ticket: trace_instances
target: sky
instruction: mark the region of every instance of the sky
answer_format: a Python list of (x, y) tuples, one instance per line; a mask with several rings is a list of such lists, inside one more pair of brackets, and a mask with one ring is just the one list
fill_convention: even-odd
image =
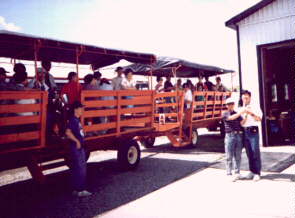
[(260, 1), (256, 0), (46, 0), (0, 0), (0, 28), (39, 36), (95, 45), (103, 47), (150, 53), (161, 56), (170, 56), (184, 59), (202, 64), (213, 65), (238, 71), (236, 32), (225, 26), (225, 22), (234, 16)]

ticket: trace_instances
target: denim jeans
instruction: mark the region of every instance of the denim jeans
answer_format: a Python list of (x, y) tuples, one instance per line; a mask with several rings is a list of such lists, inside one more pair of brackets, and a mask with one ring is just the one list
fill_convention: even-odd
[(257, 174), (260, 175), (261, 169), (261, 159), (260, 155), (259, 138), (259, 134), (258, 132), (254, 133), (249, 132), (251, 131), (245, 130), (244, 141), (244, 143), (248, 159), (249, 163), (249, 169), (253, 174)]
[(242, 134), (226, 133), (224, 141), (225, 146), (226, 160), (226, 170), (228, 175), (232, 175), (231, 174), (233, 169), (235, 173), (239, 173), (240, 172), (241, 156), (243, 146), (242, 143)]
[(71, 181), (73, 188), (73, 190), (80, 191), (81, 191), (85, 190), (86, 186), (86, 165), (85, 152), (84, 148), (77, 149), (76, 144), (77, 143), (71, 143), (70, 146), (69, 154), (70, 156), (70, 165), (71, 177)]

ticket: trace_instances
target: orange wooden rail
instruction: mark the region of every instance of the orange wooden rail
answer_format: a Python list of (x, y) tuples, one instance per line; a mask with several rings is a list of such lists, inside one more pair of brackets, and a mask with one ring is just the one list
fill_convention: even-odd
[(47, 103), (48, 101), (47, 96), (47, 92), (37, 91), (1, 91), (0, 94), (0, 154), (18, 151), (22, 150), (26, 150), (39, 149), (45, 146), (46, 117)]

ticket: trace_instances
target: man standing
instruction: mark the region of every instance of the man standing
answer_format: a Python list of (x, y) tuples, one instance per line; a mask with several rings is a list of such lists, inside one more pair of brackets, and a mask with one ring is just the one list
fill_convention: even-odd
[(82, 114), (83, 110), (83, 106), (80, 101), (75, 101), (72, 105), (72, 110), (73, 114), (69, 120), (66, 130), (66, 135), (70, 140), (69, 149), (70, 167), (72, 178), (73, 191), (73, 195), (80, 197), (84, 197), (92, 194), (86, 190), (86, 169), (87, 171), (85, 152), (83, 145), (84, 141), (84, 135), (81, 123), (80, 122), (80, 118)]
[[(223, 113), (222, 115), (222, 119), (224, 124), (225, 130), (225, 136), (224, 141), (226, 157), (226, 168), (227, 174), (228, 176), (232, 176), (232, 171), (233, 169), (235, 174), (234, 177), (233, 175), (232, 181), (236, 181), (236, 180), (240, 179), (240, 168), (242, 148), (243, 147), (242, 140), (242, 129), (241, 125), (243, 121), (242, 114), (245, 113), (245, 110), (242, 110), (238, 113), (234, 111), (235, 103), (234, 99), (229, 97), (226, 101), (226, 105), (228, 110)], [(234, 170), (233, 168), (233, 162), (234, 164)]]
[(117, 72), (117, 77), (113, 78), (112, 81), (113, 90), (122, 90), (122, 84), (121, 86), (123, 78), (122, 75), (123, 77), (123, 68), (121, 67), (117, 67), (115, 71)]
[(251, 92), (247, 90), (246, 90), (242, 92), (242, 98), (243, 106), (242, 110), (245, 110), (244, 119), (245, 119), (242, 125), (244, 129), (244, 144), (246, 151), (249, 163), (249, 165), (250, 173), (245, 177), (248, 179), (252, 179), (256, 181), (260, 180), (261, 166), (261, 162), (259, 142), (259, 130), (258, 126), (259, 126), (262, 119), (262, 112), (260, 108), (256, 105), (251, 102)]
[(221, 82), (221, 78), (219, 76), (215, 78), (217, 79), (216, 80), (215, 91), (224, 92), (228, 91), (230, 90), (226, 88)]

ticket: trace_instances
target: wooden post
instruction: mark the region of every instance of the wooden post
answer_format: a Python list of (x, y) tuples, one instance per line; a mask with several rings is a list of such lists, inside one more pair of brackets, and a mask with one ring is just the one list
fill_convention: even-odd
[(40, 146), (45, 146), (46, 144), (46, 121), (47, 111), (48, 97), (48, 93), (44, 91), (42, 91), (40, 95), (41, 99), (41, 107), (40, 124), (41, 122), (40, 131)]

